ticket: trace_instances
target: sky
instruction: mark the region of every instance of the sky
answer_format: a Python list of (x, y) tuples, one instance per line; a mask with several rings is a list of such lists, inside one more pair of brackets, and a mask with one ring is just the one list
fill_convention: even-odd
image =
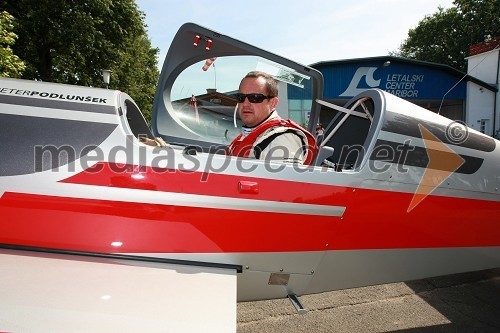
[(438, 11), (438, 7), (449, 8), (453, 6), (452, 0), (299, 0), (257, 0), (249, 2), (243, 2), (236, 0), (215, 0), (211, 1), (191, 0), (136, 0), (139, 10), (145, 13), (148, 34), (153, 46), (160, 49), (158, 60), (160, 70), (173, 37), (181, 25), (187, 22), (192, 22), (306, 65), (322, 61), (371, 57), (388, 55), (390, 51), (395, 51), (407, 37), (410, 29), (415, 28), (422, 19)]

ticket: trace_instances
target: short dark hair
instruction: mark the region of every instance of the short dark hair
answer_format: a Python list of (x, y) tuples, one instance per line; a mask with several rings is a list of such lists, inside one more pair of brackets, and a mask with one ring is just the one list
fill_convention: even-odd
[[(242, 80), (242, 81), (247, 78), (256, 78), (263, 77), (266, 81), (266, 85), (267, 95), (271, 97), (277, 97), (278, 95), (278, 84), (277, 80), (267, 73), (260, 71), (252, 71), (245, 75), (245, 76)], [(241, 87), (241, 82), (240, 85)]]

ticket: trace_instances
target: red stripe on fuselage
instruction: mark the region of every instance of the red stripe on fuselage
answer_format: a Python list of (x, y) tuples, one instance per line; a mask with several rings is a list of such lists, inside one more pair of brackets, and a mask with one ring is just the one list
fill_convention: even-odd
[[(88, 251), (137, 253), (144, 252), (184, 253), (189, 252), (250, 252), (309, 251), (325, 249), (326, 238), (316, 234), (319, 229), (327, 231), (333, 227), (339, 218), (328, 217), (320, 218), (302, 215), (174, 206), (151, 204), (33, 195), (16, 193), (5, 193), (0, 202), (0, 212), (2, 219), (0, 226), (0, 243), (20, 244), (29, 246), (50, 247)], [(117, 248), (110, 245), (114, 242), (122, 242), (122, 246)]]
[[(406, 210), (412, 198), (411, 194), (377, 190), (338, 188), (338, 199), (346, 204), (347, 208), (343, 218), (294, 214), (257, 212), (223, 209), (173, 206), (156, 204), (73, 198), (15, 193), (5, 193), (0, 200), (0, 243), (102, 252), (159, 253), (283, 252), (337, 250), (500, 246), (500, 224), (498, 220), (500, 206), (498, 202), (447, 197), (429, 196), (408, 214)], [(122, 247), (110, 246), (114, 242), (122, 242)]]

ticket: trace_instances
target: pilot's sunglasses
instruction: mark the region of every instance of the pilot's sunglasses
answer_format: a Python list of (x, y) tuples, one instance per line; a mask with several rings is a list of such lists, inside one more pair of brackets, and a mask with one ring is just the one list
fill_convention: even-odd
[(265, 99), (269, 99), (275, 97), (273, 96), (267, 96), (262, 94), (256, 93), (249, 94), (237, 93), (236, 96), (238, 103), (244, 103), (244, 102), (247, 97), (250, 103), (262, 103)]

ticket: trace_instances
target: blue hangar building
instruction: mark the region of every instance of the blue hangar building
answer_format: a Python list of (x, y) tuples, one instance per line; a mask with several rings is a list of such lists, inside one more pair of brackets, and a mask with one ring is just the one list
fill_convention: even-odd
[[(324, 77), (324, 88), (323, 99), (334, 104), (343, 105), (350, 99), (361, 91), (371, 88), (378, 88), (393, 94), (420, 106), (454, 120), (467, 121), (467, 97), (468, 85), (473, 84), (481, 89), (488, 90), (494, 94), (498, 91), (496, 87), (446, 65), (390, 56), (376, 57), (344, 60), (326, 61), (315, 63), (310, 66), (320, 71)], [(328, 112), (322, 112), (321, 123), (329, 123)]]

